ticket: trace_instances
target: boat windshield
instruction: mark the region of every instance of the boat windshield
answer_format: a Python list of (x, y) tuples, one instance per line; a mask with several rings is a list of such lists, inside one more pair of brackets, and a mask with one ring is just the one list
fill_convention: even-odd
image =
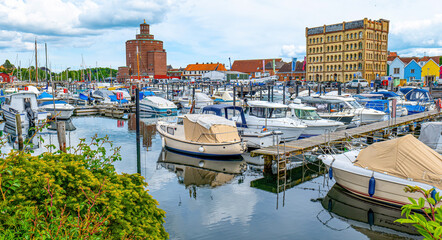
[(351, 106), (351, 108), (355, 109), (362, 108), (364, 107), (361, 105), (356, 101), (346, 101), (347, 104)]
[(319, 120), (321, 119), (317, 112), (315, 110), (311, 110), (295, 109), (295, 114), (297, 118), (304, 120)]

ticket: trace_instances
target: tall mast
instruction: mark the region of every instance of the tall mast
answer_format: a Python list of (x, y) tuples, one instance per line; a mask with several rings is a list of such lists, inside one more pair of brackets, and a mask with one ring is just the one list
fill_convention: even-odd
[(47, 81), (47, 73), (48, 69), (47, 56), (47, 43), (45, 43), (45, 81)]
[(38, 69), (37, 54), (37, 42), (35, 37), (35, 66), (36, 74), (35, 72), (36, 80), (37, 86), (38, 84)]

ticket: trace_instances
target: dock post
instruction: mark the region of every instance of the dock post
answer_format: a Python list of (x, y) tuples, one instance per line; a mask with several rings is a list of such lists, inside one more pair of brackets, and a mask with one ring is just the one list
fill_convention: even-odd
[(299, 85), (297, 84), (295, 88), (296, 89), (296, 93), (295, 91), (296, 94), (296, 97), (298, 97), (299, 93)]
[(339, 96), (342, 95), (342, 91), (341, 82), (339, 82), (338, 85), (338, 94)]
[(263, 172), (267, 174), (272, 174), (272, 166), (273, 156), (269, 155), (265, 155), (263, 156), (264, 160), (264, 167)]
[[(236, 87), (234, 84), (233, 89), (233, 106), (236, 106)], [(233, 114), (235, 114), (235, 111), (233, 111)]]
[(169, 84), (167, 84), (166, 87), (166, 99), (169, 100)]
[(312, 87), (308, 86), (308, 96), (311, 96), (311, 88)]
[(243, 98), (243, 92), (244, 94), (243, 89), (243, 84), (241, 84), (240, 91), (241, 89), (241, 94), (240, 98)]
[(23, 150), (23, 140), (22, 131), (21, 118), (20, 114), (17, 113), (15, 116), (16, 122), (16, 128), (17, 132), (18, 142), (19, 149), (20, 151)]
[(57, 122), (56, 123), (57, 130), (57, 134), (59, 145), (60, 151), (67, 153), (66, 152), (66, 133), (65, 122), (63, 121), (59, 121)]
[(361, 92), (361, 85), (362, 84), (358, 83), (357, 90), (357, 94), (360, 94)]
[(260, 85), (259, 90), (260, 96), (260, 100), (262, 100), (262, 88)]
[(286, 86), (284, 82), (283, 84), (283, 104), (285, 104), (285, 98), (286, 96), (285, 97), (286, 93), (285, 95)]
[(274, 100), (274, 86), (271, 86), (271, 102), (275, 101)]
[(268, 92), (268, 97), (267, 101), (270, 102), (271, 100), (271, 88), (269, 84), (267, 88)]
[(135, 98), (136, 106), (136, 134), (137, 160), (137, 173), (141, 174), (141, 169), (140, 150), (140, 115), (139, 96), (139, 92), (138, 85), (135, 90), (135, 94), (136, 94)]

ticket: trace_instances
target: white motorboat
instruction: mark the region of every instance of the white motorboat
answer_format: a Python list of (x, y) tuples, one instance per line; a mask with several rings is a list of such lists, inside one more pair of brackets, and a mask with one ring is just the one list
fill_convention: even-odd
[(351, 192), (357, 195), (384, 203), (400, 206), (410, 203), (408, 197), (418, 200), (422, 195), (419, 193), (408, 193), (403, 190), (407, 186), (418, 186), (424, 189), (429, 190), (433, 189), (439, 193), (442, 186), (442, 156), (415, 138), (411, 134), (406, 136), (382, 142), (375, 143), (362, 150), (353, 150), (345, 153), (334, 155), (325, 155), (319, 156), (323, 163), (329, 167), (329, 177), (335, 179), (336, 183)]
[(383, 121), (386, 114), (385, 112), (380, 111), (372, 109), (365, 108), (361, 105), (355, 99), (351, 97), (329, 96), (320, 96), (320, 98), (325, 99), (333, 99), (340, 100), (344, 103), (339, 107), (345, 112), (349, 112), (354, 114), (355, 116), (353, 120), (359, 120), (360, 122), (365, 124), (379, 121)]
[[(216, 103), (226, 104), (233, 105), (233, 91), (229, 90), (223, 91), (225, 90), (219, 90), (213, 94), (212, 97)], [(241, 100), (238, 98), (236, 98), (235, 101), (235, 105), (237, 106), (241, 106)]]
[(56, 117), (58, 119), (66, 120), (70, 118), (73, 114), (75, 108), (71, 105), (64, 101), (56, 100), (58, 101), (48, 101), (44, 102), (39, 105), (39, 110), (44, 112), (48, 112), (51, 116), (52, 118)]
[(15, 115), (20, 113), (21, 120), (21, 124), (22, 128), (28, 128), (33, 126), (37, 126), (38, 123), (46, 120), (48, 113), (46, 112), (39, 112), (38, 109), (36, 94), (32, 92), (26, 91), (16, 93), (9, 95), (5, 96), (5, 102), (1, 108), (3, 111), (6, 122), (10, 126), (16, 129), (16, 119)]
[[(249, 108), (249, 112), (245, 116), (247, 123), (248, 128), (253, 129), (253, 128), (263, 130), (261, 129), (266, 129), (269, 131), (282, 131), (282, 138), (287, 141), (294, 140), (298, 138), (303, 132), (307, 127), (307, 126), (296, 120), (287, 117), (287, 110), (288, 106), (283, 104), (263, 101), (248, 101)], [(242, 123), (242, 118), (241, 120), (239, 115), (234, 120), (237, 122)]]
[(336, 131), (338, 128), (345, 129), (346, 126), (342, 122), (326, 119), (321, 118), (316, 111), (316, 108), (308, 106), (301, 104), (299, 99), (297, 99), (296, 104), (288, 104), (290, 110), (289, 115), (292, 118), (299, 120), (308, 127), (302, 133), (301, 137), (308, 137), (313, 136), (320, 135)]
[[(206, 106), (213, 105), (213, 101), (207, 94), (203, 93), (198, 88), (195, 93), (195, 101), (194, 105), (195, 109), (200, 109)], [(187, 112), (191, 109), (193, 104), (192, 101), (192, 92), (191, 90), (188, 90), (184, 91), (182, 96), (178, 99), (184, 111)]]
[(239, 136), (235, 122), (215, 115), (205, 114), (188, 114), (178, 117), (177, 123), (169, 123), (161, 121), (158, 121), (157, 126), (157, 130), (162, 137), (164, 146), (169, 149), (189, 154), (212, 157), (234, 157), (240, 155), (246, 150), (246, 146)]
[(172, 102), (163, 98), (155, 96), (147, 96), (141, 100), (140, 103), (140, 110), (149, 114), (151, 114), (157, 116), (173, 116), (177, 115), (177, 106)]
[(341, 111), (340, 106), (344, 104), (343, 101), (335, 99), (324, 99), (317, 97), (299, 97), (302, 103), (306, 104), (308, 106), (315, 107), (318, 114), (321, 118), (326, 119), (337, 121), (341, 122), (349, 126), (353, 121), (355, 114), (347, 111)]

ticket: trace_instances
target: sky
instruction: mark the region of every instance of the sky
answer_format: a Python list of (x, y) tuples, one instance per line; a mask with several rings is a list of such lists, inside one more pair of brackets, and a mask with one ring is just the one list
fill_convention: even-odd
[(389, 44), (388, 49), (404, 56), (442, 55), (442, 14), (439, 0), (390, 0), (386, 1), (370, 0), (363, 1), (353, 0), (281, 0), (277, 1), (259, 0), (225, 0), (221, 1), (205, 0), (0, 0), (0, 65), (8, 58), (13, 64), (25, 67), (35, 64), (34, 41), (38, 42), (38, 58), (39, 66), (45, 66), (45, 43), (47, 44), (48, 66), (54, 71), (61, 71), (67, 68), (78, 69), (83, 65), (87, 67), (112, 67), (125, 66), (125, 40), (134, 39), (144, 18), (150, 26), (150, 30), (157, 40), (163, 40), (167, 55), (167, 62), (175, 68), (184, 67), (191, 63), (220, 62), (229, 66), (229, 60), (270, 58), (281, 58), (285, 61), (291, 61), (292, 56), (302, 60), (305, 55), (305, 28), (356, 20), (366, 18), (376, 20), (381, 18), (390, 20)]

